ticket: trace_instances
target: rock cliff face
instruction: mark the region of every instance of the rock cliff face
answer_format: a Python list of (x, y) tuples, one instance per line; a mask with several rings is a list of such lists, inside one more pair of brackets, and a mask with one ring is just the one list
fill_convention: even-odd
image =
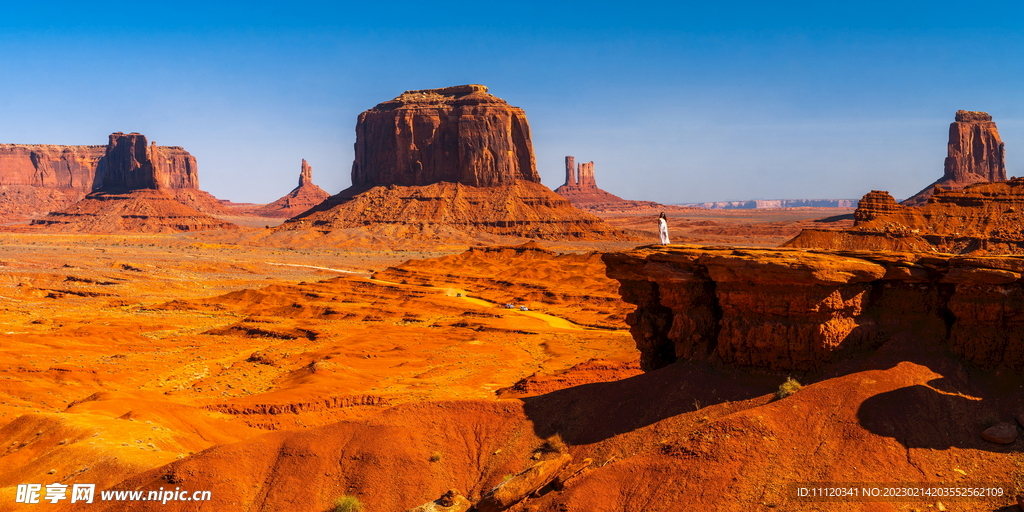
[(18, 220), (36, 217), (68, 206), (94, 191), (121, 192), (138, 189), (164, 189), (184, 202), (206, 211), (218, 211), (218, 201), (198, 188), (198, 176), (195, 158), (181, 147), (148, 145), (145, 136), (136, 133), (126, 134), (118, 132), (110, 135), (108, 145), (79, 146), (0, 144), (0, 220)]
[[(211, 195), (198, 189), (198, 172), (195, 158), (181, 147), (163, 147), (148, 143), (145, 136), (137, 133), (112, 133), (102, 155), (91, 168), (82, 167), (81, 172), (86, 173), (91, 184), (88, 195), (75, 198), (75, 202), (54, 209), (48, 214), (32, 221), (32, 225), (48, 231), (104, 233), (165, 233), (237, 227), (230, 223), (218, 220), (204, 212), (217, 213), (221, 211), (220, 203)], [(54, 190), (46, 187), (37, 187), (42, 191)]]
[(251, 211), (252, 215), (265, 217), (290, 218), (302, 213), (326, 200), (331, 195), (312, 182), (312, 168), (303, 158), (302, 162), (298, 186), (286, 195), (273, 202)]
[(576, 164), (573, 156), (565, 156), (566, 179), (563, 185), (555, 189), (556, 193), (569, 200), (574, 206), (593, 211), (618, 211), (666, 209), (665, 205), (647, 201), (634, 201), (626, 200), (605, 191), (597, 187), (594, 175), (594, 161)]
[(847, 353), (872, 349), (895, 337), (913, 337), (946, 347), (980, 366), (1024, 368), (1024, 257), (961, 257), (899, 252), (843, 252), (742, 249), (689, 246), (660, 246), (604, 255), (608, 276), (620, 281), (623, 299), (638, 306), (627, 318), (645, 370), (658, 368), (679, 360), (709, 360), (781, 370), (810, 370)]
[(99, 186), (93, 190), (109, 192), (121, 192), (144, 189), (199, 189), (196, 159), (181, 147), (160, 147), (154, 143), (148, 146), (146, 136), (136, 133), (125, 134), (120, 131), (110, 135), (104, 158), (101, 161), (97, 171)]
[(939, 252), (955, 254), (1007, 254), (1024, 255), (1024, 179), (1015, 178), (1004, 182), (974, 184), (960, 190), (938, 190), (923, 207), (899, 205), (886, 191), (873, 191), (865, 195), (855, 212), (855, 226), (847, 230), (806, 229), (783, 246), (837, 250), (902, 250)]
[(967, 111), (961, 110), (956, 113), (955, 121), (950, 125), (948, 145), (948, 155), (944, 163), (944, 176), (917, 194), (902, 203), (908, 205), (922, 205), (931, 197), (936, 187), (953, 190), (960, 190), (969, 184), (1006, 181), (1004, 146), (991, 116), (984, 112)]
[(412, 186), (448, 182), (480, 187), (504, 185), (520, 180), (540, 183), (540, 178), (536, 170), (529, 128), (524, 111), (488, 93), (484, 85), (464, 85), (445, 88), (407, 91), (393, 100), (382, 103), (360, 114), (356, 128), (355, 158), (352, 170), (352, 186), (366, 188), (379, 185)]

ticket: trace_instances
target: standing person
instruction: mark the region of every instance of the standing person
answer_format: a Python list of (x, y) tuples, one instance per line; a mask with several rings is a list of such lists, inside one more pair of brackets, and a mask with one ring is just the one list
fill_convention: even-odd
[(660, 240), (661, 244), (666, 245), (670, 243), (668, 234), (667, 219), (666, 215), (663, 211), (659, 217), (658, 221), (659, 225), (659, 230)]

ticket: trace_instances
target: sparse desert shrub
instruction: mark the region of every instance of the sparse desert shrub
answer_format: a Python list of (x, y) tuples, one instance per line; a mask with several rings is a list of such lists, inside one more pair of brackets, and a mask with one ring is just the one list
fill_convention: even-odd
[(556, 434), (544, 440), (546, 441), (541, 447), (541, 452), (554, 453), (565, 453), (568, 449), (568, 447), (562, 438), (560, 434)]
[(779, 386), (777, 393), (777, 397), (780, 399), (785, 398), (794, 394), (802, 388), (802, 385), (797, 381), (791, 377), (787, 377), (787, 380)]
[(363, 510), (363, 506), (359, 499), (353, 496), (343, 496), (335, 500), (333, 512), (360, 512)]
[(442, 455), (440, 452), (436, 451), (430, 455), (429, 461), (432, 462), (438, 462), (442, 460)]

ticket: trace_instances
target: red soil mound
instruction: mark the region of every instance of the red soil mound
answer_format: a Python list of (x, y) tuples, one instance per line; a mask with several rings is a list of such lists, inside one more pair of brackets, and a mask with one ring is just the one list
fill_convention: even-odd
[(570, 203), (540, 184), (526, 181), (517, 181), (509, 185), (489, 187), (476, 187), (455, 183), (436, 183), (424, 186), (404, 187), (399, 186), (375, 187), (368, 190), (347, 189), (322, 204), (276, 228), (273, 238), (285, 238), (306, 233), (328, 241), (334, 237), (345, 238), (350, 235), (346, 230), (355, 229), (387, 239), (413, 238), (443, 242), (471, 240), (479, 233), (501, 236), (561, 240), (630, 240), (634, 235), (611, 227), (595, 216), (572, 207)]
[(31, 223), (48, 231), (82, 233), (170, 233), (216, 229), (235, 229), (235, 225), (215, 218), (180, 202), (171, 195), (159, 190), (142, 189), (124, 193), (112, 193), (100, 192), (92, 194), (64, 210), (53, 212), (40, 219), (35, 220)]
[(605, 266), (599, 254), (559, 254), (543, 249), (535, 243), (528, 243), (521, 246), (474, 248), (460, 254), (430, 259), (411, 260), (377, 273), (375, 277), (389, 281), (430, 285), (438, 287), (465, 287), (475, 297), (480, 297), (496, 304), (513, 304), (517, 307), (524, 306), (533, 311), (542, 311), (571, 320), (577, 324), (623, 330), (625, 314), (633, 309), (619, 298), (617, 281), (605, 277)]

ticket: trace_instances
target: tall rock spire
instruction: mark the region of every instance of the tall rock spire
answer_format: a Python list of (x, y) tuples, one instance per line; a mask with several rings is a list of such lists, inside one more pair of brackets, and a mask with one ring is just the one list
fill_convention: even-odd
[(959, 110), (949, 128), (949, 136), (943, 177), (902, 203), (905, 205), (918, 206), (926, 203), (933, 194), (936, 186), (946, 189), (957, 190), (974, 183), (1006, 181), (1004, 146), (992, 117), (987, 113), (983, 112)]

